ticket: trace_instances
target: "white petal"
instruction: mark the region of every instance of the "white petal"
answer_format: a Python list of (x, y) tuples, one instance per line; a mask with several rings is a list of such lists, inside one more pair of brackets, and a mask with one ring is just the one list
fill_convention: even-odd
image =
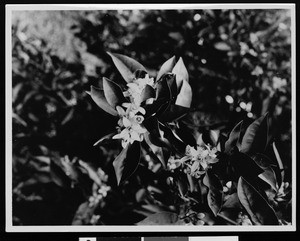
[(129, 130), (127, 129), (126, 129), (122, 130), (122, 132), (120, 133), (120, 137), (124, 139), (128, 139), (130, 137), (129, 132)]
[(124, 97), (129, 97), (131, 94), (129, 90), (123, 92)]
[(127, 141), (129, 140), (122, 140), (122, 147), (125, 148), (126, 148), (129, 142)]
[(219, 161), (218, 158), (211, 158), (207, 161), (210, 163), (217, 163)]
[(129, 118), (131, 118), (131, 119), (135, 117), (135, 111), (130, 111), (127, 113)]
[(135, 83), (130, 83), (126, 85), (134, 92), (139, 92), (140, 91), (138, 85)]
[(139, 131), (139, 133), (143, 134), (148, 132), (147, 129), (143, 128), (142, 127)]
[(198, 155), (198, 151), (196, 150), (192, 147), (190, 149), (190, 155), (194, 157), (197, 157)]
[(120, 134), (117, 134), (113, 136), (112, 139), (118, 139), (122, 138)]
[(132, 124), (130, 120), (125, 117), (123, 117), (122, 121), (123, 119), (123, 125), (126, 127), (130, 127)]
[(123, 127), (123, 123), (122, 119), (119, 119), (118, 121), (118, 125), (121, 127)]
[(139, 106), (138, 110), (141, 114), (145, 115), (146, 112), (144, 108), (140, 107)]
[(202, 166), (205, 171), (208, 167), (207, 163), (204, 161), (202, 163), (201, 161), (201, 166)]
[(189, 156), (185, 156), (181, 158), (180, 161), (182, 163), (183, 163), (188, 160), (190, 160), (190, 157)]
[(131, 135), (131, 140), (141, 141), (140, 136), (138, 132), (133, 131), (129, 134)]
[(131, 105), (131, 103), (127, 103), (126, 101), (126, 103), (122, 103), (122, 106), (126, 108), (129, 108)]
[(125, 115), (125, 111), (122, 107), (118, 106), (116, 106), (116, 109), (118, 113), (120, 116), (124, 116)]
[(199, 161), (198, 163), (197, 161), (193, 163), (191, 167), (191, 172), (195, 172), (198, 168), (199, 166)]
[(146, 104), (153, 104), (154, 100), (154, 98), (150, 98), (146, 100)]

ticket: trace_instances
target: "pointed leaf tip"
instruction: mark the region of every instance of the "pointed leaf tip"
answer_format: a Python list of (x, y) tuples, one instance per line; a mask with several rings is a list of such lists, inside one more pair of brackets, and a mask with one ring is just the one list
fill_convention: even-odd
[(184, 81), (183, 79), (182, 84), (180, 91), (178, 95), (175, 103), (176, 105), (184, 107), (189, 108), (191, 107), (192, 97), (192, 89), (188, 82), (185, 79)]
[(228, 138), (226, 142), (225, 143), (225, 152), (228, 153), (230, 152), (233, 147), (238, 145), (238, 142), (240, 138), (241, 128), (242, 128), (243, 120), (242, 120), (234, 127), (230, 133)]
[(115, 108), (117, 105), (121, 105), (122, 103), (126, 102), (126, 100), (123, 94), (123, 92), (119, 85), (118, 85), (112, 81), (104, 77), (103, 80), (103, 87), (104, 95), (108, 103), (115, 109)]
[(187, 80), (185, 81), (189, 82), (189, 77), (188, 72), (181, 56), (175, 65), (172, 71), (176, 76), (176, 82), (178, 87), (180, 87), (182, 83), (183, 80)]
[(116, 158), (113, 162), (113, 164), (115, 171), (116, 176), (118, 185), (119, 185), (124, 181), (130, 177), (136, 170), (138, 167), (140, 160), (140, 155), (141, 149), (140, 142), (135, 141), (131, 144), (128, 144), (126, 148), (121, 151), (121, 152)]
[(132, 82), (133, 78), (134, 78), (134, 74), (136, 70), (141, 70), (146, 71), (145, 67), (141, 64), (135, 60), (127, 56), (120, 54), (115, 54), (108, 52), (106, 53), (112, 58), (113, 62), (120, 73), (126, 82), (128, 83)]
[(91, 97), (96, 104), (102, 109), (108, 113), (112, 115), (117, 116), (118, 113), (117, 112), (107, 101), (104, 95), (104, 91), (100, 89), (93, 86), (91, 86), (91, 90), (90, 93)]
[(174, 67), (176, 62), (175, 61), (175, 56), (172, 57), (165, 62), (164, 62), (159, 71), (156, 78), (158, 80), (165, 74), (169, 72), (172, 72), (172, 70)]
[(257, 190), (242, 177), (240, 177), (238, 181), (238, 185), (237, 190), (238, 197), (241, 203), (249, 215), (252, 221), (255, 225), (277, 225), (279, 224), (278, 219), (273, 209)]
[(241, 152), (245, 153), (249, 153), (258, 152), (262, 153), (264, 152), (267, 145), (268, 139), (268, 113), (266, 113), (266, 114), (257, 119), (251, 124), (249, 126), (246, 130), (246, 131), (242, 139), (241, 148)]

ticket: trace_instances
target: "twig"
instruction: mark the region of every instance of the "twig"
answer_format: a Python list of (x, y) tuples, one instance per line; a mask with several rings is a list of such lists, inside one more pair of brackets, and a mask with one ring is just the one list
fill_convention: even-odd
[(225, 220), (231, 224), (236, 225), (238, 225), (238, 223), (227, 217), (219, 213), (218, 212), (217, 216), (224, 219)]

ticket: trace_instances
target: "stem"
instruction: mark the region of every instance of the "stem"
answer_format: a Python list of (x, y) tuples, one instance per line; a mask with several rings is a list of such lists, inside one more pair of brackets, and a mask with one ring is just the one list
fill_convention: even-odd
[(202, 185), (202, 180), (200, 180), (198, 181), (200, 192), (201, 196), (200, 194), (201, 200), (200, 199), (202, 205), (204, 203), (203, 192), (202, 188), (203, 190)]
[(231, 224), (236, 225), (238, 225), (238, 223), (227, 217), (219, 213), (218, 212), (217, 216), (224, 219), (225, 220)]

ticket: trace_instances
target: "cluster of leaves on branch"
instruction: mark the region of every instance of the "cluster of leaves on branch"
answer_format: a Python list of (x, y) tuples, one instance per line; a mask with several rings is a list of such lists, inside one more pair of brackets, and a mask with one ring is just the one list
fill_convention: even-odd
[(210, 219), (210, 223), (244, 225), (278, 225), (284, 223), (276, 214), (274, 202), (279, 202), (287, 204), (290, 200), (286, 198), (289, 191), (283, 180), (284, 170), (274, 142), (273, 147), (277, 163), (265, 155), (267, 148), (270, 144), (268, 113), (262, 116), (245, 128), (242, 121), (236, 125), (227, 137), (212, 130), (207, 133), (196, 133), (197, 138), (192, 134), (188, 130), (180, 120), (189, 110), (191, 106), (192, 92), (189, 82), (188, 72), (181, 57), (176, 63), (175, 56), (166, 61), (159, 70), (156, 79), (150, 77), (143, 66), (132, 58), (122, 55), (109, 53), (115, 65), (127, 83), (123, 87), (104, 77), (103, 82), (103, 88), (91, 87), (90, 95), (100, 108), (118, 118), (117, 134), (111, 134), (99, 140), (96, 144), (100, 144), (105, 138), (121, 139), (122, 150), (113, 162), (117, 181), (120, 186), (140, 167), (142, 148), (149, 157), (145, 164), (148, 168), (151, 162), (156, 162), (161, 164), (156, 173), (165, 172), (165, 178), (169, 179), (169, 184), (180, 199), (185, 208), (180, 207), (176, 212), (160, 212), (149, 216), (138, 224), (204, 224), (205, 211), (213, 215)]

